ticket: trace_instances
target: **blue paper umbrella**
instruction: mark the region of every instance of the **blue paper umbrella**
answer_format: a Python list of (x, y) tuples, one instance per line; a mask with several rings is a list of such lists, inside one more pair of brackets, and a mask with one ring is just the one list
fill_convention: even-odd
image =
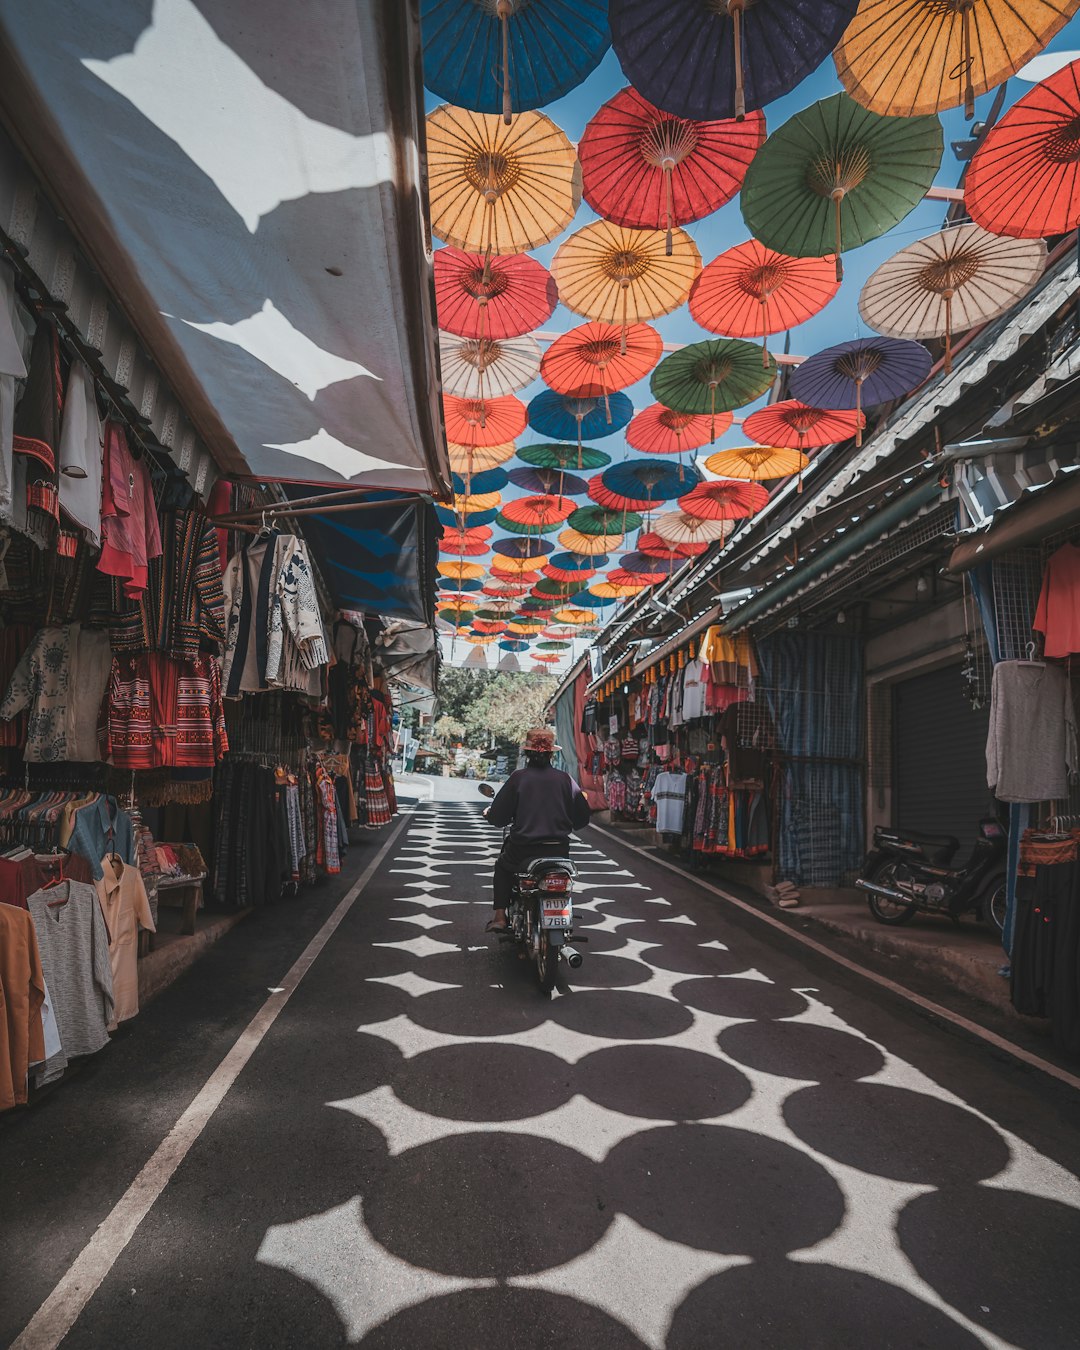
[(554, 545), (548, 541), (534, 537), (530, 538), (501, 538), (493, 541), (491, 547), (494, 552), (506, 557), (519, 559), (535, 557), (539, 554), (548, 554), (554, 551)]
[(688, 560), (684, 557), (664, 557), (647, 555), (640, 552), (631, 552), (624, 555), (620, 562), (621, 568), (630, 573), (651, 574), (672, 574), (685, 566)]
[(747, 110), (759, 109), (791, 90), (824, 61), (837, 44), (858, 8), (859, 0), (760, 0), (740, 6), (737, 23), (726, 5), (697, 0), (610, 0), (609, 13), (613, 44), (626, 78), (639, 93), (668, 114), (701, 122), (743, 116)]
[(538, 108), (565, 95), (583, 81), (599, 63), (611, 43), (605, 0), (450, 0), (422, 0), (424, 82), (432, 92), (451, 103), (478, 113), (502, 113), (508, 123), (513, 112)]
[(584, 494), (587, 490), (588, 484), (582, 477), (559, 470), (547, 468), (522, 467), (509, 470), (509, 481), (531, 493), (538, 493), (562, 496), (572, 496)]
[[(791, 395), (805, 404), (824, 409), (854, 409), (858, 412), (906, 395), (926, 378), (933, 366), (928, 350), (916, 341), (876, 336), (837, 344), (808, 359), (792, 372), (790, 383)], [(860, 421), (856, 443), (861, 444), (862, 426)]]
[(599, 608), (610, 602), (594, 594), (586, 589), (575, 594), (566, 602), (571, 607), (578, 607)]
[(470, 475), (452, 474), (452, 482), (455, 493), (462, 495), (479, 495), (494, 491), (499, 491), (506, 485), (508, 478), (507, 471), (500, 467), (496, 467), (489, 470), (480, 471)]
[(701, 481), (701, 475), (696, 469), (667, 460), (639, 458), (612, 465), (600, 474), (603, 486), (628, 502), (646, 502), (658, 504), (687, 493)]
[(439, 577), (439, 588), (455, 592), (463, 592), (480, 590), (483, 582), (477, 578), (456, 579), (452, 577)]
[[(467, 514), (465, 518), (465, 527), (470, 528), (489, 524), (494, 521), (498, 513), (497, 507), (481, 511)], [(437, 517), (442, 524), (458, 530), (461, 526), (461, 521), (452, 508), (437, 504), (435, 508)]]
[(560, 570), (569, 572), (591, 570), (595, 572), (606, 566), (610, 558), (607, 554), (591, 555), (579, 554), (567, 551), (554, 554), (548, 561), (551, 566)]
[(526, 641), (515, 639), (503, 639), (498, 642), (498, 647), (506, 651), (519, 652), (527, 650), (530, 644)]
[(528, 405), (529, 425), (539, 433), (560, 440), (574, 440), (580, 445), (581, 441), (599, 439), (619, 432), (627, 426), (633, 415), (633, 404), (627, 396), (620, 392), (612, 392), (606, 397), (578, 397), (545, 390), (533, 398)]

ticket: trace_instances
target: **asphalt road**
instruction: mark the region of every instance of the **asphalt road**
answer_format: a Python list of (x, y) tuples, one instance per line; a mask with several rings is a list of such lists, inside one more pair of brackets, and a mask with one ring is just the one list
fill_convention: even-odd
[[(32, 1112), (0, 1119), (0, 1346), (12, 1343), (83, 1251), (102, 1280), (64, 1337), (66, 1347), (488, 1347), (691, 1348), (1076, 1347), (1080, 1314), (1076, 1259), (1080, 1236), (1080, 1103), (1069, 1089), (920, 1013), (591, 830), (576, 848), (585, 963), (549, 1002), (538, 995), (533, 968), (484, 936), (495, 836), (468, 801), (421, 803), (218, 1104), (127, 1243), (108, 1253), (109, 1210), (132, 1206), (131, 1182), (273, 991), (381, 845), (379, 835), (353, 851), (342, 879), (297, 902), (286, 902), (241, 924), (77, 1077)], [(21, 1339), (20, 1350), (55, 1344), (46, 1333)], [(85, 1298), (78, 1288), (57, 1325), (64, 1326)]]

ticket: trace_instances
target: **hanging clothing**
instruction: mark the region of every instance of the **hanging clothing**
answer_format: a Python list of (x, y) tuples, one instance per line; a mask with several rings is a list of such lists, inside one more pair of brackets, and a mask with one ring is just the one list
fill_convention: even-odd
[(31, 762), (75, 761), (88, 762), (100, 760), (99, 729), (102, 702), (109, 675), (110, 659), (107, 633), (76, 624), (40, 629), (18, 663), (0, 707), (0, 719), (9, 720), (25, 708), (29, 710), (24, 758)]
[(683, 827), (683, 818), (687, 779), (685, 773), (663, 772), (658, 775), (652, 787), (651, 796), (656, 805), (656, 830), (662, 833), (681, 834)]
[[(29, 625), (13, 624), (0, 629), (0, 689), (6, 692), (9, 687), (16, 668), (34, 637), (34, 631)], [(25, 742), (28, 713), (22, 710), (9, 720), (0, 720), (0, 747), (21, 747)]]
[(117, 1024), (136, 1015), (139, 1011), (137, 957), (139, 927), (156, 932), (142, 876), (137, 866), (128, 864), (117, 854), (111, 852), (102, 859), (102, 876), (96, 883), (95, 888), (108, 931), (109, 939), (108, 945), (114, 997), (114, 1005), (109, 1030), (114, 1030)]
[(701, 662), (694, 660), (687, 665), (684, 672), (682, 702), (682, 716), (685, 723), (705, 716), (705, 692), (704, 675)]
[(108, 1027), (114, 1007), (108, 933), (95, 890), (85, 883), (66, 881), (55, 887), (37, 892), (29, 898), (29, 908), (37, 937), (43, 971), (53, 999), (58, 1027), (65, 1054), (69, 1057), (94, 1053), (108, 1043)]
[(1046, 657), (1061, 658), (1080, 652), (1080, 544), (1070, 542), (1065, 544), (1052, 555), (1047, 564), (1032, 629), (1045, 635), (1044, 653)]
[(0, 904), (0, 1112), (26, 1102), (29, 1065), (46, 1059), (41, 1008), (45, 998), (45, 982), (33, 920), (27, 912)]
[(103, 438), (92, 373), (81, 360), (75, 360), (71, 367), (63, 410), (59, 450), (59, 496), (61, 510), (68, 519), (80, 528), (88, 542), (96, 548), (100, 545), (101, 524)]
[(148, 587), (148, 562), (162, 554), (162, 543), (150, 476), (145, 463), (135, 459), (130, 450), (123, 427), (118, 422), (107, 420), (104, 427), (104, 446), (101, 518), (102, 549), (97, 565), (99, 572), (121, 579), (124, 594), (131, 599), (138, 599)]
[(17, 859), (0, 858), (0, 902), (27, 910), (28, 897), (51, 882), (69, 877), (78, 881), (91, 882), (93, 878), (89, 863), (82, 856), (58, 854), (51, 856), (31, 854), (25, 858)]
[(1063, 669), (1045, 664), (1020, 661), (1001, 661), (994, 667), (991, 686), (990, 724), (986, 747), (987, 782), (1000, 801), (1035, 802), (1063, 799), (1069, 794), (1069, 777), (1078, 770), (1077, 725), (1069, 679)]
[(219, 667), (215, 657), (203, 656), (183, 663), (153, 651), (139, 656), (113, 658), (108, 697), (108, 750), (115, 767), (136, 770), (164, 767), (212, 768), (228, 750)]
[(0, 521), (9, 524), (13, 521), (13, 454), (16, 381), (25, 378), (27, 370), (23, 357), (21, 338), (22, 326), (17, 318), (15, 300), (14, 271), (6, 261), (0, 260)]
[(136, 860), (136, 845), (133, 824), (130, 815), (119, 807), (115, 797), (101, 794), (88, 804), (76, 810), (68, 846), (72, 854), (77, 854), (88, 861), (94, 880), (103, 877), (102, 859), (109, 853), (119, 854), (124, 863), (134, 864)]

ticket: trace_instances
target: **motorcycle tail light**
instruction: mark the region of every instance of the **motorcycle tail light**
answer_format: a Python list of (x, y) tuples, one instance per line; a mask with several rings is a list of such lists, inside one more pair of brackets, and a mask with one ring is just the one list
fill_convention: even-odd
[(569, 888), (570, 878), (564, 873), (553, 873), (545, 876), (540, 883), (542, 890), (547, 893), (565, 893)]
[(519, 880), (519, 888), (523, 891), (529, 891), (536, 888), (536, 883), (534, 879), (529, 877), (521, 877)]

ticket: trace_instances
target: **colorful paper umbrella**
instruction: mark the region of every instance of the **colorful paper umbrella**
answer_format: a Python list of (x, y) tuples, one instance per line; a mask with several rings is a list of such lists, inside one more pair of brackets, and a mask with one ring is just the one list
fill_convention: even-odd
[(436, 95), (462, 107), (486, 113), (500, 113), (508, 124), (514, 112), (538, 108), (569, 93), (596, 67), (611, 43), (604, 0), (495, 0), (494, 4), (478, 4), (473, 0), (424, 0), (422, 7), (424, 83)]
[(497, 491), (468, 495), (455, 493), (452, 500), (452, 509), (458, 516), (468, 516), (498, 508), (502, 503), (502, 494)]
[(479, 620), (505, 620), (508, 615), (513, 612), (514, 606), (510, 599), (490, 599), (482, 602), (482, 607), (477, 608), (475, 617)]
[(638, 593), (647, 588), (650, 583), (643, 580), (637, 580), (633, 583), (627, 582), (620, 584), (608, 580), (595, 583), (590, 587), (591, 593), (606, 602), (611, 600), (624, 598)]
[(536, 633), (545, 626), (545, 620), (539, 617), (517, 616), (507, 625), (508, 631), (524, 635)]
[(903, 118), (932, 113), (963, 104), (967, 118), (973, 117), (975, 97), (1002, 83), (1039, 52), (1079, 8), (1075, 0), (956, 0), (952, 3), (928, 3), (924, 0), (864, 0), (835, 52), (837, 72), (846, 89), (860, 104), (882, 114)]
[(497, 636), (505, 632), (507, 626), (505, 621), (493, 620), (481, 620), (478, 610), (473, 622), (473, 629), (476, 634), (488, 636)]
[(509, 470), (509, 480), (515, 485), (533, 493), (555, 494), (561, 496), (575, 496), (583, 494), (587, 489), (587, 481), (577, 476), (557, 469), (528, 467)]
[(679, 500), (678, 505), (684, 514), (712, 520), (734, 520), (751, 516), (768, 501), (768, 492), (758, 484), (751, 482), (723, 481), (717, 482), (709, 481), (700, 484)]
[(609, 414), (606, 400), (611, 393), (643, 379), (654, 368), (662, 353), (662, 340), (658, 332), (648, 324), (635, 324), (625, 330), (611, 324), (595, 322), (582, 325), (559, 337), (548, 349), (541, 360), (541, 376), (554, 391), (559, 394), (599, 398), (605, 417)]
[(441, 576), (460, 579), (475, 579), (483, 576), (485, 569), (479, 564), (460, 562), (438, 562), (437, 571)]
[(642, 458), (623, 461), (604, 470), (600, 475), (603, 486), (611, 492), (628, 500), (637, 500), (645, 503), (644, 507), (633, 507), (629, 509), (651, 511), (656, 505), (686, 492), (700, 480), (701, 476), (696, 469), (660, 460)]
[(541, 539), (501, 538), (494, 541), (491, 546), (496, 555), (500, 555), (497, 562), (504, 558), (521, 560), (539, 558), (553, 552), (554, 546), (550, 543)]
[[(583, 535), (595, 537), (609, 537), (616, 534), (622, 535), (637, 529), (641, 523), (641, 516), (632, 511), (606, 509), (598, 505), (593, 505), (576, 509), (567, 519), (567, 528)], [(611, 550), (606, 548), (601, 551), (608, 552)]]
[(547, 621), (548, 611), (564, 603), (563, 599), (557, 596), (537, 593), (532, 588), (528, 595), (520, 603), (520, 611), (532, 617), (539, 617)]
[(510, 600), (518, 598), (528, 589), (520, 585), (498, 584), (493, 583), (482, 588), (481, 594), (487, 597)]
[(526, 641), (518, 639), (500, 639), (497, 645), (501, 649), (510, 652), (522, 652), (528, 650), (530, 644)]
[(512, 533), (547, 533), (558, 529), (576, 507), (571, 499), (543, 494), (520, 498), (507, 502), (503, 509), (499, 523)]
[(611, 462), (611, 456), (591, 446), (581, 446), (554, 443), (529, 445), (518, 449), (518, 457), (527, 464), (542, 468), (553, 468), (561, 471), (572, 468), (596, 469), (605, 466)]
[(749, 168), (740, 197), (744, 219), (754, 237), (777, 252), (800, 257), (818, 257), (834, 253), (836, 278), (843, 279), (841, 253), (881, 236), (907, 216), (923, 199), (940, 166), (943, 144), (941, 125), (936, 117), (891, 117), (869, 111), (845, 94), (836, 94), (797, 113), (767, 139)]
[(636, 229), (601, 220), (579, 229), (560, 245), (552, 261), (552, 273), (558, 284), (561, 302), (572, 311), (587, 318), (620, 326), (621, 351), (625, 353), (629, 326), (670, 313), (684, 303), (702, 264), (697, 246), (685, 231), (672, 229), (667, 236), (654, 229)]
[(680, 558), (663, 559), (634, 551), (623, 556), (621, 568), (613, 571), (609, 575), (617, 580), (624, 576), (635, 576), (650, 581), (661, 580), (684, 567), (688, 560)]
[(719, 255), (705, 268), (695, 282), (689, 298), (690, 315), (706, 330), (735, 338), (761, 337), (764, 361), (768, 336), (797, 326), (824, 308), (840, 287), (835, 275), (835, 261), (830, 258), (799, 258), (781, 254), (752, 239)]
[(710, 421), (710, 440), (715, 441), (717, 433), (716, 415), (742, 406), (759, 397), (768, 390), (776, 377), (776, 364), (771, 355), (764, 359), (756, 345), (736, 339), (713, 339), (689, 345), (664, 359), (653, 374), (650, 385), (654, 397), (664, 405), (678, 412), (709, 415)]
[(451, 469), (458, 474), (467, 475), (500, 466), (513, 457), (516, 452), (516, 445), (512, 441), (505, 444), (488, 447), (477, 447), (461, 446), (448, 442), (449, 457)]
[(1019, 240), (995, 236), (973, 223), (934, 233), (902, 249), (878, 267), (865, 284), (860, 295), (859, 310), (866, 323), (879, 332), (895, 338), (921, 339), (945, 336), (944, 370), (952, 371), (952, 335), (984, 324), (1012, 307), (1030, 290), (1045, 268), (1046, 246), (1042, 240)]
[[(457, 513), (454, 508), (436, 504), (435, 510), (438, 519), (443, 525), (459, 529), (462, 523), (463, 516)], [(497, 514), (497, 508), (489, 509), (466, 514), (468, 529), (489, 525), (495, 518)]]
[(1080, 61), (1075, 61), (1048, 78), (1015, 103), (987, 135), (968, 166), (964, 181), (964, 207), (973, 220), (991, 233), (1031, 240), (1068, 232), (1080, 223)]
[[(914, 341), (880, 337), (848, 341), (832, 346), (810, 358), (793, 371), (790, 383), (792, 393), (802, 402), (825, 408), (853, 408), (860, 414), (864, 406), (871, 407), (906, 395), (926, 378), (933, 363), (925, 347)], [(856, 430), (856, 445), (862, 444), (862, 425)]]
[[(445, 533), (439, 543), (439, 549), (440, 553), (469, 557), (479, 557), (490, 551), (490, 544), (485, 538), (469, 537), (474, 532), (453, 530)], [(486, 534), (491, 534), (489, 529)]]
[(567, 551), (553, 554), (549, 560), (549, 566), (567, 573), (582, 572), (589, 569), (598, 569), (604, 567), (609, 560), (605, 554), (594, 554), (576, 553)]
[(476, 597), (466, 594), (480, 589), (480, 581), (466, 579), (462, 580), (444, 578), (439, 581), (439, 588), (438, 600), (445, 603), (455, 603), (460, 601), (463, 606), (470, 607), (475, 601)]
[(578, 635), (573, 627), (565, 627), (551, 626), (543, 631), (542, 636), (545, 640), (550, 639), (569, 641), (575, 639)]
[[(626, 436), (628, 445), (646, 455), (682, 454), (704, 446), (711, 440), (712, 424), (709, 416), (676, 412), (660, 403), (653, 403), (634, 416), (628, 427)], [(730, 413), (719, 413), (716, 418), (717, 434), (723, 434), (730, 426), (733, 420)]]
[(690, 543), (713, 542), (724, 539), (732, 532), (733, 522), (726, 520), (707, 519), (691, 516), (681, 510), (661, 514), (654, 519), (654, 532), (673, 543)]
[(542, 565), (543, 555), (512, 558), (501, 555), (497, 555), (492, 559), (491, 566), (492, 575), (500, 575), (532, 580), (537, 573), (538, 567)]
[(761, 108), (794, 88), (830, 54), (857, 9), (857, 0), (725, 0), (610, 0), (609, 11), (613, 45), (627, 80), (649, 100), (674, 115), (693, 119), (742, 118), (748, 110)]
[(623, 532), (604, 535), (590, 535), (573, 528), (567, 528), (558, 535), (558, 541), (566, 550), (581, 555), (606, 555), (618, 548), (624, 537)]
[(513, 440), (524, 430), (527, 420), (526, 406), (514, 396), (494, 399), (474, 400), (460, 399), (443, 395), (444, 419), (448, 441), (467, 448), (501, 445)]
[(774, 402), (753, 413), (743, 421), (743, 430), (747, 435), (767, 446), (782, 446), (802, 450), (838, 443), (854, 435), (861, 426), (865, 426), (865, 417), (852, 410), (825, 409), (811, 406), (794, 399)]
[(602, 607), (605, 602), (586, 589), (580, 592), (572, 598), (571, 604), (576, 607), (591, 608)]
[(663, 112), (629, 86), (604, 104), (587, 125), (577, 148), (582, 170), (583, 198), (602, 218), (618, 225), (648, 230), (664, 230), (666, 253), (673, 254), (673, 227), (704, 218), (735, 197), (752, 157), (765, 138), (765, 118), (757, 111), (740, 123), (732, 120), (690, 121)]
[(529, 333), (541, 325), (551, 316), (558, 301), (558, 289), (550, 272), (534, 259), (524, 254), (489, 258), (485, 270), (485, 256), (479, 253), (468, 253), (449, 246), (434, 252), (434, 269), (438, 320), (442, 330), (469, 339), (510, 339)]
[(500, 467), (465, 475), (454, 473), (452, 477), (452, 486), (455, 493), (464, 496), (472, 496), (486, 494), (500, 491), (510, 481), (507, 472)]
[(588, 580), (572, 581), (556, 581), (546, 577), (537, 582), (533, 589), (533, 594), (539, 597), (548, 596), (561, 597), (567, 600), (578, 592), (586, 589), (588, 585)]
[(512, 339), (464, 338), (441, 331), (440, 336), (440, 364), (444, 393), (465, 399), (482, 400), (510, 395), (530, 384), (538, 374), (541, 356), (539, 344), (530, 335)]
[(581, 582), (590, 580), (598, 571), (598, 567), (587, 565), (593, 560), (587, 559), (580, 559), (582, 564), (574, 568), (561, 568), (548, 563), (541, 570), (545, 578), (560, 582)]
[(743, 446), (714, 453), (705, 460), (705, 468), (719, 477), (727, 479), (743, 479), (755, 481), (767, 481), (802, 473), (809, 461), (805, 454), (790, 448), (755, 446)]
[(658, 557), (676, 556), (684, 558), (693, 558), (705, 552), (709, 545), (709, 541), (675, 543), (664, 538), (654, 531), (640, 533), (637, 543), (637, 550), (647, 555)]
[(580, 169), (574, 149), (562, 131), (548, 117), (536, 112), (523, 113), (507, 128), (499, 117), (444, 104), (427, 116), (427, 166), (431, 229), (440, 239), (463, 250), (483, 253), (486, 261), (493, 254), (519, 253), (551, 241), (571, 223), (580, 201)]
[(648, 501), (639, 501), (622, 495), (606, 487), (599, 473), (588, 480), (588, 498), (597, 505), (611, 511), (621, 511), (647, 512), (652, 504)]
[[(616, 393), (605, 399), (586, 394), (576, 395), (564, 395), (551, 390), (543, 390), (528, 403), (528, 423), (535, 431), (559, 440), (575, 438), (580, 449), (582, 441), (602, 438), (622, 430), (633, 416), (633, 406), (626, 394)], [(577, 468), (585, 467), (583, 457), (577, 461)]]
[(536, 647), (540, 650), (549, 651), (564, 651), (570, 649), (572, 645), (571, 641), (561, 640), (544, 640), (536, 643)]
[(555, 618), (562, 623), (581, 627), (597, 624), (598, 618), (590, 610), (573, 606), (556, 611)]

